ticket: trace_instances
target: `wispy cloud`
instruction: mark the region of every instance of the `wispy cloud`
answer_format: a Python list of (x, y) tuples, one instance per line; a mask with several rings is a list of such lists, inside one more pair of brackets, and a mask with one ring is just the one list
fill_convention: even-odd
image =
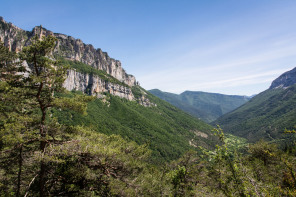
[[(246, 90), (246, 93), (253, 94), (265, 90), (261, 88), (270, 86), (271, 81), (284, 72), (296, 66), (296, 36), (292, 34), (282, 34), (278, 35), (273, 32), (268, 32), (267, 30), (257, 35), (253, 34), (249, 36), (245, 35), (238, 36), (234, 39), (221, 41), (215, 45), (203, 46), (197, 46), (190, 49), (183, 53), (169, 55), (143, 64), (148, 64), (155, 65), (154, 67), (141, 71), (136, 75), (144, 87), (148, 89), (156, 88), (177, 93), (187, 90), (198, 90), (223, 92), (224, 88), (236, 87), (252, 85), (253, 90)], [(264, 84), (257, 88), (253, 86), (257, 84)]]
[[(154, 83), (155, 76), (151, 76), (150, 81), (150, 85), (157, 85), (160, 89), (169, 91), (177, 93), (180, 93), (186, 90), (193, 90), (212, 91), (219, 92), (223, 93), (223, 88), (236, 87), (258, 84), (268, 83), (268, 84), (278, 76), (288, 69), (276, 69), (271, 71), (254, 74), (246, 75), (239, 76), (234, 78), (229, 77), (229, 74), (226, 78), (222, 77), (214, 77), (217, 75), (207, 75), (207, 74), (199, 76), (195, 76), (195, 79), (189, 78), (177, 78), (179, 77), (171, 78), (167, 76), (169, 75), (165, 75), (157, 80), (157, 84)], [(254, 91), (253, 93), (248, 93), (250, 94), (259, 93)]]
[[(145, 75), (139, 75), (138, 78), (143, 85), (149, 89), (154, 88), (158, 88), (176, 93), (188, 90), (203, 90), (205, 91), (214, 89), (221, 92), (226, 87), (238, 87), (244, 85), (260, 84), (265, 83), (267, 87), (277, 76), (288, 70), (293, 68), (296, 64), (296, 55), (295, 57), (296, 46), (287, 46), (283, 45), (284, 41), (280, 47), (259, 53), (255, 53), (247, 57), (239, 57), (231, 59), (232, 60), (227, 59), (220, 62), (219, 59), (207, 60), (195, 59), (195, 57), (189, 58), (184, 62), (184, 66), (180, 65), (180, 63), (172, 61), (169, 69), (161, 70), (157, 72), (145, 73)], [(278, 61), (282, 59), (291, 59), (291, 62), (295, 62), (295, 65), (279, 65)], [(253, 90), (253, 94), (263, 90)]]
[(206, 82), (198, 84), (199, 87), (203, 87), (203, 89), (208, 88), (214, 88), (233, 87), (237, 87), (243, 85), (259, 84), (261, 83), (270, 82), (270, 80), (273, 80), (275, 76), (277, 76), (282, 73), (286, 71), (285, 69), (277, 69), (279, 70), (274, 70), (267, 72), (249, 75), (233, 78), (222, 80), (221, 80)]
[(259, 10), (251, 16), (232, 18), (228, 21), (224, 21), (212, 27), (196, 30), (195, 34), (177, 40), (169, 45), (158, 48), (155, 57), (149, 58), (141, 62), (142, 69), (138, 69), (135, 75), (141, 83), (146, 89), (158, 88), (170, 92), (179, 93), (186, 90), (197, 90), (221, 92), (222, 93), (227, 91), (235, 93), (238, 89), (245, 94), (253, 94), (258, 93), (269, 87), (270, 83), (277, 77), (284, 72), (291, 69), (296, 66), (296, 37), (294, 33), (296, 29), (293, 21), (290, 20), (296, 15), (289, 6), (274, 11), (270, 9), (263, 13)]

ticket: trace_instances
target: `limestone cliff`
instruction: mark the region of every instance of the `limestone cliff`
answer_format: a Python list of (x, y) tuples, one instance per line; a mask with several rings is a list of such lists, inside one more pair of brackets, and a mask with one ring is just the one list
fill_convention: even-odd
[(130, 88), (128, 87), (117, 84), (111, 83), (107, 81), (101, 79), (97, 76), (92, 75), (88, 74), (79, 73), (74, 70), (68, 70), (67, 73), (67, 78), (64, 83), (64, 87), (68, 90), (78, 90), (89, 94), (94, 96), (101, 97), (101, 93), (108, 92), (113, 95), (128, 99), (129, 100), (133, 100), (135, 99), (133, 94)]
[(138, 84), (134, 76), (128, 75), (122, 67), (121, 62), (109, 57), (108, 54), (100, 49), (95, 49), (92, 45), (83, 43), (80, 39), (76, 39), (70, 36), (58, 33), (54, 33), (40, 26), (34, 27), (32, 31), (26, 31), (21, 29), (10, 23), (5, 22), (1, 16), (0, 19), (0, 38), (10, 50), (18, 52), (25, 46), (29, 45), (32, 37), (36, 35), (41, 37), (43, 36), (52, 35), (57, 38), (57, 43), (54, 51), (54, 55), (62, 57), (69, 60), (82, 62), (96, 69), (105, 71), (108, 74), (120, 81), (128, 86), (123, 86), (122, 84), (118, 84), (105, 81), (98, 76), (94, 76), (90, 74), (80, 73), (74, 70), (68, 70), (67, 78), (64, 85), (67, 90), (79, 90), (92, 95), (97, 95), (99, 98), (99, 93), (105, 92), (131, 100), (135, 100), (130, 87)]
[(26, 41), (27, 42), (30, 35), (30, 32), (22, 30), (22, 29), (17, 27), (11, 23), (6, 23), (2, 17), (0, 17), (0, 38), (4, 43), (10, 50), (15, 51), (17, 52), (21, 50), (24, 45), (26, 45)]

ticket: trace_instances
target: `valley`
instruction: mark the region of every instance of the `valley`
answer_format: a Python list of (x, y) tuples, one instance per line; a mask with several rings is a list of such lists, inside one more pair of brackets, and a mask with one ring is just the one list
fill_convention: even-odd
[(73, 37), (48, 30), (41, 25), (35, 27), (30, 31), (24, 30), (6, 21), (0, 17), (0, 100), (0, 196), (296, 196), (296, 145), (296, 68), (285, 72), (272, 82), (270, 88), (252, 97), (195, 91), (185, 91), (180, 94), (165, 92), (158, 89), (147, 90), (142, 87), (136, 77), (127, 73), (119, 60), (115, 60), (102, 50)]
[(230, 95), (226, 95), (214, 93), (188, 91), (186, 91), (180, 94), (179, 95), (160, 91), (160, 90), (155, 89), (150, 91), (151, 93), (160, 98), (179, 108), (188, 113), (208, 123), (212, 122), (221, 116), (235, 109), (249, 101), (251, 97), (244, 96)]

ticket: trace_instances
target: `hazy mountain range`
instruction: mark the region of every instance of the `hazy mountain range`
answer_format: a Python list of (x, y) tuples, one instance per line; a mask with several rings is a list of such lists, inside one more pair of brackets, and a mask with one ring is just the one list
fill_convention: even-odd
[(204, 121), (209, 123), (215, 120), (222, 115), (235, 109), (250, 100), (250, 97), (244, 96), (231, 95), (227, 95), (215, 93), (210, 93), (198, 91), (186, 91), (180, 94), (175, 94), (161, 91), (157, 89), (150, 90), (148, 91), (156, 96), (166, 101), (188, 113)]

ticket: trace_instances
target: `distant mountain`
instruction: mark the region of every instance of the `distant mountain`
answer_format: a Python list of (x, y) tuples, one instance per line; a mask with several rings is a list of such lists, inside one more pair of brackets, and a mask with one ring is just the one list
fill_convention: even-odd
[(291, 70), (286, 72), (281, 75), (276, 79), (273, 81), (269, 89), (284, 88), (284, 89), (289, 87), (295, 84), (296, 84), (296, 66), (295, 68)]
[(272, 82), (270, 88), (254, 97), (248, 102), (234, 111), (224, 115), (215, 121), (213, 124), (219, 124), (225, 131), (248, 139), (251, 141), (256, 141), (262, 138), (270, 140), (281, 138), (285, 136), (283, 133), (285, 129), (293, 129), (296, 125), (296, 67), (294, 69), (283, 74)]
[(235, 109), (248, 101), (251, 98), (246, 96), (227, 95), (214, 93), (210, 93), (198, 91), (186, 91), (180, 94), (175, 94), (161, 91), (157, 89), (154, 89), (149, 91), (156, 96), (166, 101), (188, 113), (207, 122), (211, 122), (215, 120), (222, 115)]

